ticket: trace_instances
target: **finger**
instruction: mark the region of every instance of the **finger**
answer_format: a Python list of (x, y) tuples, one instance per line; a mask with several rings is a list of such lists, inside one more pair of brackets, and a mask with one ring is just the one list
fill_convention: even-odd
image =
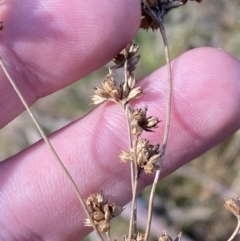
[[(172, 63), (174, 79), (174, 85), (171, 126), (169, 141), (165, 161), (162, 168), (162, 177), (172, 172), (218, 143), (238, 129), (240, 125), (240, 111), (239, 107), (240, 99), (240, 62), (222, 51), (208, 48), (203, 48), (191, 51), (179, 57)], [(1, 187), (0, 198), (0, 218), (0, 240), (13, 240), (15, 236), (20, 240), (72, 240), (83, 238), (91, 229), (83, 226), (85, 216), (76, 197), (62, 172), (43, 143), (39, 142), (30, 148), (2, 163), (0, 167), (0, 183)], [(131, 199), (131, 191), (129, 166), (119, 162), (118, 157), (120, 150), (127, 150), (128, 143), (126, 121), (119, 107), (113, 104), (105, 103), (82, 119), (73, 123), (51, 136), (51, 141), (79, 187), (84, 197), (102, 190), (109, 199), (116, 203), (124, 205)], [(166, 107), (167, 90), (166, 83), (167, 76), (165, 67), (143, 79), (141, 84), (146, 95), (136, 103), (140, 106), (148, 106), (149, 115), (154, 115), (163, 120), (158, 131), (146, 135), (154, 144), (162, 140)], [(152, 177), (144, 175), (140, 179), (139, 190), (148, 185)]]
[[(6, 63), (8, 69), (11, 75), (16, 82), (25, 97), (30, 104), (34, 103), (37, 99), (50, 94), (70, 84), (107, 63), (133, 38), (139, 26), (140, 18), (140, 5), (138, 0), (130, 1), (126, 0), (118, 1), (70, 1), (60, 1), (56, 0), (52, 1), (44, 0), (33, 1), (27, 0), (22, 1), (14, 0), (0, 2), (1, 17), (4, 22), (5, 28), (0, 33), (0, 55)], [(24, 109), (5, 76), (1, 68), (0, 71), (0, 87), (1, 105), (0, 128), (6, 124), (24, 110)]]

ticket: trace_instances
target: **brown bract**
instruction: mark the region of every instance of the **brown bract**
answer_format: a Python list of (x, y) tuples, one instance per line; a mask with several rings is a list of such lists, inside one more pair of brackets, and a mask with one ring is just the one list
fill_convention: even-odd
[(235, 215), (235, 216), (240, 217), (240, 197), (236, 198), (232, 198), (228, 199), (225, 200), (225, 207)]
[(136, 135), (138, 136), (142, 134), (143, 130), (150, 132), (154, 131), (151, 129), (156, 128), (159, 126), (157, 126), (160, 121), (155, 117), (152, 116), (148, 117), (146, 116), (147, 110), (147, 108), (136, 108), (131, 111), (131, 131), (132, 135)]
[(127, 63), (127, 69), (129, 73), (127, 74), (131, 75), (135, 69), (140, 57), (140, 55), (136, 55), (139, 49), (139, 46), (131, 42), (131, 43), (127, 45), (125, 49), (114, 58), (113, 61), (116, 64), (110, 68), (113, 69), (115, 69), (124, 67), (125, 63)]

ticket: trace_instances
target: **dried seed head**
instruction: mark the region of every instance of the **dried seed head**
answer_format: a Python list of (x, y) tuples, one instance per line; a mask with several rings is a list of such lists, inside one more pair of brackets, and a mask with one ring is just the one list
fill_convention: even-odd
[[(114, 217), (118, 216), (123, 210), (123, 208), (119, 205), (113, 204), (109, 204), (105, 199), (103, 193), (99, 193), (101, 194), (93, 194), (89, 196), (86, 200), (86, 203), (89, 209), (91, 216), (93, 220), (100, 232), (108, 232), (110, 228), (110, 220)], [(92, 225), (89, 219), (86, 219), (85, 224), (85, 226), (92, 226)]]
[(120, 155), (119, 156), (122, 162), (135, 162), (135, 159), (138, 166), (139, 176), (143, 170), (144, 170), (146, 174), (154, 173), (152, 172), (155, 170), (159, 170), (161, 167), (160, 161), (161, 153), (159, 149), (159, 145), (151, 145), (148, 140), (144, 139), (136, 139), (134, 145), (135, 148), (136, 145), (136, 151), (134, 151), (134, 147), (133, 149), (132, 147), (129, 152), (121, 151)]
[(131, 152), (120, 151), (122, 152), (120, 153), (119, 158), (120, 158), (122, 162), (127, 162), (125, 163), (130, 162), (134, 162), (134, 157)]
[[(141, 28), (148, 30), (150, 27), (153, 31), (154, 30), (158, 29), (158, 24), (156, 21), (156, 19), (153, 19), (152, 14), (153, 13), (158, 19), (163, 22), (164, 18), (164, 17), (171, 9), (176, 8), (183, 5), (187, 3), (188, 0), (146, 0), (147, 5), (148, 3), (149, 8), (148, 8), (145, 4), (143, 0), (142, 1), (142, 18), (141, 22), (140, 27)], [(200, 3), (203, 0), (192, 0), (190, 1), (195, 1)], [(150, 7), (150, 10), (152, 13), (148, 12)]]
[(131, 89), (129, 92), (127, 96), (127, 100), (135, 99), (140, 98), (143, 94), (142, 89), (141, 87), (138, 87)]
[(102, 83), (103, 87), (103, 88), (105, 91), (110, 97), (110, 98), (114, 99), (118, 100), (116, 99), (121, 99), (122, 94), (122, 90), (120, 86), (115, 82), (111, 71), (110, 71), (109, 75), (107, 75), (105, 79), (104, 79)]
[(158, 241), (172, 241), (172, 238), (164, 231), (162, 235), (159, 237)]
[(145, 239), (145, 234), (143, 233), (138, 233), (136, 239), (138, 241), (144, 241)]
[(113, 77), (113, 74), (111, 70), (109, 70), (109, 74), (104, 78), (102, 82), (102, 87), (104, 88), (95, 87), (93, 88), (94, 94), (92, 98), (93, 105), (94, 104), (99, 104), (104, 102), (105, 101), (110, 100), (116, 102), (118, 102), (122, 100), (123, 93), (122, 86), (118, 85), (115, 81)]
[(97, 225), (97, 226), (99, 230), (99, 231), (103, 233), (104, 232), (108, 232), (110, 229), (110, 221), (108, 220), (101, 220)]
[(151, 132), (154, 131), (151, 129), (156, 128), (157, 128), (157, 126), (160, 121), (155, 117), (149, 116), (151, 117), (146, 117), (147, 109), (148, 108), (135, 108), (137, 109), (133, 109), (131, 113), (131, 133), (134, 135), (141, 135), (143, 130)]
[(119, 103), (123, 106), (126, 106), (125, 105), (129, 100), (136, 99), (142, 96), (143, 94), (141, 87), (134, 87), (136, 83), (136, 80), (133, 75), (128, 75), (128, 77), (125, 82), (120, 84), (120, 85), (114, 80), (112, 70), (111, 72), (111, 68), (108, 75), (103, 79), (102, 84), (102, 88), (96, 87), (93, 88), (94, 94), (92, 97), (92, 103), (95, 104), (100, 104), (106, 101), (112, 101), (118, 103)]
[(140, 57), (140, 55), (136, 55), (139, 49), (139, 46), (131, 42), (130, 42), (123, 51), (116, 56), (113, 60), (115, 64), (115, 65), (111, 67), (111, 69), (115, 69), (124, 67), (125, 63), (127, 63), (127, 70), (129, 75), (132, 75), (134, 70), (135, 70)]
[(228, 199), (225, 200), (225, 207), (235, 215), (235, 216), (240, 217), (240, 197), (236, 198), (232, 198)]
[[(136, 81), (133, 73), (139, 60), (140, 56), (135, 54), (138, 52), (139, 46), (131, 42), (126, 48), (113, 59), (116, 64), (109, 69), (109, 74), (103, 79), (102, 84), (102, 88), (96, 87), (93, 88), (94, 94), (92, 98), (92, 104), (100, 104), (106, 101), (112, 101), (118, 103), (125, 109), (126, 105), (130, 100), (139, 98), (143, 95), (143, 91), (142, 91), (141, 87), (135, 87)], [(123, 82), (119, 84), (115, 81), (113, 75), (112, 70), (118, 68), (122, 67), (125, 66), (125, 78)]]
[(137, 143), (137, 157), (136, 155), (137, 162), (139, 166), (139, 175), (141, 171), (144, 170), (146, 174), (154, 173), (153, 172), (154, 170), (158, 170), (161, 168), (160, 159), (161, 154), (159, 149), (159, 145), (151, 145), (148, 140), (144, 139), (140, 139)]

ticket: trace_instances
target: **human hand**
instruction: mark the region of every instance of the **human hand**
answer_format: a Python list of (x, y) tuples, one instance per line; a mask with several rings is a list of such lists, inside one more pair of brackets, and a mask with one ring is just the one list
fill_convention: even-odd
[[(1, 16), (6, 27), (0, 34), (0, 54), (5, 61), (11, 74), (30, 104), (42, 97), (50, 94), (68, 85), (105, 64), (130, 41), (137, 31), (140, 19), (139, 1), (90, 1), (61, 2), (57, 1), (24, 1), (10, 0), (1, 2)], [(239, 128), (240, 124), (240, 62), (223, 51), (207, 48), (201, 48), (186, 53), (172, 62), (173, 71), (174, 92), (171, 128), (167, 153), (162, 173), (162, 177), (167, 175), (220, 142)], [(4, 162), (0, 163), (0, 231), (0, 240), (74, 240), (83, 238), (91, 229), (83, 226), (85, 215), (68, 181), (43, 142), (39, 142)], [(119, 162), (118, 157), (119, 151), (127, 147), (127, 130), (124, 134), (125, 122), (116, 105), (103, 104), (84, 118), (71, 124), (55, 133), (49, 138), (78, 185), (84, 197), (102, 190), (120, 204), (125, 205), (131, 198), (128, 166)], [(143, 89), (147, 94), (137, 103), (142, 106), (148, 105), (149, 113), (164, 119), (166, 106), (166, 68), (165, 66), (142, 80)], [(0, 69), (0, 84), (1, 108), (0, 127), (4, 126), (24, 110), (18, 98)], [(159, 130), (150, 138), (156, 142), (162, 141), (163, 125), (161, 123)], [(151, 177), (140, 178), (140, 188), (144, 187), (150, 183)]]

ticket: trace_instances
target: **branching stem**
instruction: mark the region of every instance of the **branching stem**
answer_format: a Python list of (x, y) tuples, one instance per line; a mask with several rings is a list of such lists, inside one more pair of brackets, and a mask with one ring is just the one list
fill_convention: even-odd
[[(136, 200), (137, 180), (136, 178), (137, 174), (137, 166), (136, 162), (132, 163), (131, 164), (131, 176), (132, 196), (132, 208), (130, 217), (129, 228), (129, 237), (128, 235), (129, 241), (131, 240), (132, 233), (136, 234), (137, 224), (137, 211)], [(129, 141), (129, 146), (131, 150), (133, 147), (133, 141), (131, 131), (131, 115), (130, 111), (131, 111), (129, 103), (127, 103), (125, 107), (125, 114), (127, 118), (128, 131)], [(127, 68), (128, 62), (126, 59), (124, 66), (124, 70), (125, 80), (124, 84), (127, 86), (128, 76), (128, 72)]]
[[(136, 226), (137, 222), (136, 217), (137, 208), (136, 199), (137, 195), (138, 179), (138, 167), (136, 158), (135, 158), (134, 163), (134, 169), (135, 167), (134, 174), (135, 174), (134, 181), (134, 187), (132, 191), (132, 204), (130, 217), (129, 228), (128, 240), (130, 241), (132, 237), (132, 234), (136, 234), (137, 227)], [(137, 156), (136, 154), (138, 138), (137, 136), (133, 146), (134, 150), (134, 155), (135, 157)], [(134, 226), (134, 230), (133, 228)]]
[(52, 153), (55, 159), (58, 163), (65, 174), (70, 183), (74, 190), (86, 214), (98, 236), (101, 241), (105, 241), (104, 240), (101, 234), (94, 223), (85, 203), (85, 202), (76, 184), (72, 177), (63, 163), (53, 147), (44, 131), (40, 125), (34, 114), (27, 103), (21, 92), (13, 79), (10, 75), (1, 57), (0, 58), (0, 64), (2, 67), (9, 81), (22, 102), (24, 106), (28, 112), (37, 128), (45, 142), (48, 147)]
[(231, 236), (227, 241), (232, 241), (238, 234), (239, 236), (240, 230), (240, 216), (238, 217), (237, 218), (238, 222), (237, 226), (235, 230)]
[[(162, 146), (160, 162), (162, 166), (163, 163), (166, 150), (169, 133), (170, 126), (171, 112), (172, 92), (172, 77), (170, 61), (170, 57), (167, 39), (165, 30), (162, 19), (159, 18), (151, 9), (146, 1), (147, 0), (142, 0), (146, 7), (147, 7), (148, 11), (151, 16), (158, 24), (162, 37), (164, 45), (165, 54), (168, 72), (168, 93), (167, 110), (166, 117), (165, 128)], [(145, 240), (147, 241), (148, 240), (151, 224), (152, 216), (153, 202), (156, 188), (159, 178), (161, 171), (161, 169), (156, 172), (156, 173), (152, 187), (149, 200), (148, 216), (146, 232), (145, 233)]]

